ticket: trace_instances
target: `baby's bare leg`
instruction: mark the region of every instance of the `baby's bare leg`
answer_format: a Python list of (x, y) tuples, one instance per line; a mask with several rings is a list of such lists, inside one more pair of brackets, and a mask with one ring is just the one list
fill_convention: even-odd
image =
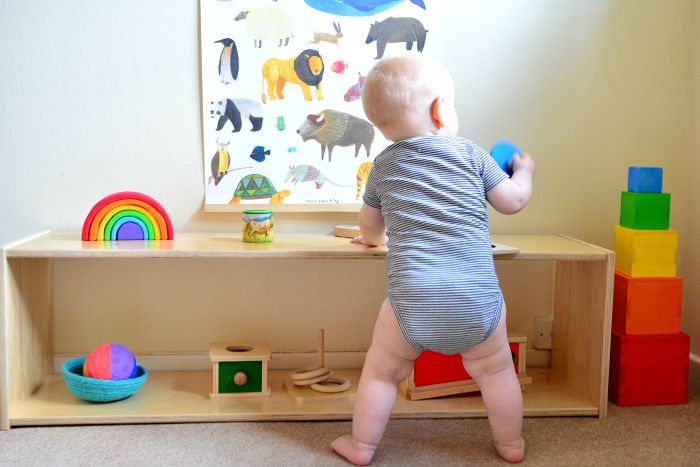
[(397, 385), (408, 376), (413, 366), (413, 362), (420, 353), (406, 342), (401, 332), (390, 304), (386, 299), (381, 307), (375, 326), (371, 344), (364, 363), (354, 405), (352, 435), (341, 436), (331, 444), (331, 448), (352, 463), (358, 465), (365, 465), (370, 462), (381, 439), (395, 402)]
[(462, 353), (463, 364), (466, 370), (479, 386), (487, 412), (496, 449), (503, 458), (510, 462), (520, 462), (524, 457), (525, 443), (521, 436), (523, 406), (521, 389), (514, 368), (506, 333), (506, 310), (504, 304), (501, 317), (496, 329), (484, 342)]

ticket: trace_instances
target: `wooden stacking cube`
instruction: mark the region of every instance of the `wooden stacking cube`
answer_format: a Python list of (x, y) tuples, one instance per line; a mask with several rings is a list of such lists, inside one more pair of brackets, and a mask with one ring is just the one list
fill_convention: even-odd
[(271, 357), (271, 352), (269, 347), (266, 343), (258, 342), (241, 343), (223, 342), (211, 342), (209, 348), (209, 354), (213, 369), (213, 376), (212, 391), (209, 397), (216, 398), (249, 396), (269, 396), (271, 392), (268, 383), (268, 363)]
[(615, 275), (614, 282), (612, 329), (621, 334), (639, 335), (644, 334), (678, 334), (680, 330), (683, 280), (678, 277), (631, 277), (618, 271)]
[(663, 169), (659, 167), (637, 167), (631, 166), (628, 170), (628, 192), (647, 193), (660, 193), (662, 190)]
[(664, 230), (641, 230), (631, 229), (616, 225), (614, 237), (615, 265), (616, 270), (633, 277), (676, 277), (676, 272), (678, 241), (678, 231), (674, 229)]
[(612, 331), (609, 377), (609, 398), (618, 405), (625, 406), (648, 405), (680, 404), (687, 403), (689, 362), (689, 336), (683, 333), (671, 335), (625, 335)]
[(621, 196), (620, 225), (627, 228), (642, 230), (665, 230), (669, 228), (670, 212), (670, 205), (671, 197), (669, 193), (644, 193), (622, 192)]
[[(448, 355), (430, 351), (425, 351), (414, 361), (414, 368), (406, 382), (401, 385), (401, 389), (409, 400), (418, 400), (479, 391), (478, 386), (465, 370), (463, 366), (460, 354)], [(526, 375), (526, 336), (508, 334), (508, 338), (515, 369), (521, 386), (531, 383), (531, 378)]]

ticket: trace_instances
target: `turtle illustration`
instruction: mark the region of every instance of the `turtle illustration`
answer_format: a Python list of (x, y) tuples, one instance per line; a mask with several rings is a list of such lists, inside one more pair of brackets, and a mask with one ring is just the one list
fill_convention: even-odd
[(259, 174), (251, 174), (242, 178), (239, 182), (229, 203), (230, 204), (237, 204), (243, 199), (265, 199), (270, 198), (270, 204), (282, 204), (284, 198), (290, 195), (291, 191), (287, 190), (277, 191), (271, 181), (266, 176)]

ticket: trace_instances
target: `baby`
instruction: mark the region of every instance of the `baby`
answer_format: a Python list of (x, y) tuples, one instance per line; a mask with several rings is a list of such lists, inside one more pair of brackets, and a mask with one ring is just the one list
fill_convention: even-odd
[(529, 155), (521, 154), (513, 158), (513, 176), (509, 178), (487, 152), (471, 141), (456, 136), (458, 131), (454, 83), (448, 71), (438, 62), (418, 54), (382, 59), (367, 74), (362, 95), (363, 108), (370, 121), (393, 143), (377, 156), (367, 184), (359, 217), (360, 234), (353, 242), (373, 246), (388, 243), (389, 290), (380, 308), (358, 386), (353, 415), (352, 435), (341, 436), (330, 445), (332, 449), (354, 464), (365, 465), (370, 462), (381, 439), (395, 402), (397, 385), (410, 374), (414, 361), (424, 349), (448, 354), (461, 354), (464, 367), (479, 386), (487, 412), (496, 450), (508, 462), (520, 462), (524, 457), (525, 444), (522, 436), (522, 396), (506, 336), (506, 309), (495, 272), (488, 224), (487, 201), (499, 212), (509, 214), (519, 212), (530, 200), (535, 164)]

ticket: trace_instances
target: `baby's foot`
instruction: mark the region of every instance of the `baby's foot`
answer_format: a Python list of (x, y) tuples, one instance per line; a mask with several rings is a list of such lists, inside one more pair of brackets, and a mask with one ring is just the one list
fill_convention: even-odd
[(371, 461), (377, 446), (375, 446), (360, 442), (353, 439), (351, 435), (343, 435), (331, 443), (331, 449), (353, 464), (363, 466), (368, 465)]
[(513, 442), (507, 443), (495, 443), (496, 450), (503, 459), (511, 463), (518, 463), (522, 461), (524, 457), (525, 443), (522, 437), (517, 440)]

